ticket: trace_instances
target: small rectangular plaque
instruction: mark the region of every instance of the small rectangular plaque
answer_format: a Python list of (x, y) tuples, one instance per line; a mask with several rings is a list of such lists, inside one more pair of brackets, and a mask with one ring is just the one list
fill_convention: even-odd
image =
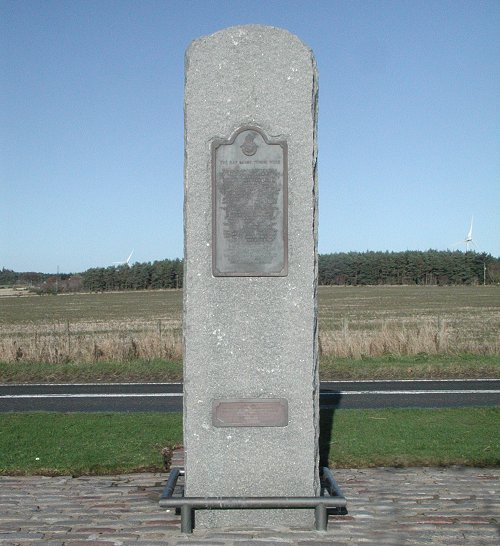
[(284, 427), (288, 425), (288, 403), (286, 399), (270, 399), (237, 399), (213, 400), (212, 405), (212, 423), (214, 427)]
[(262, 130), (256, 127), (241, 127), (227, 140), (215, 140), (212, 146), (212, 215), (213, 227), (212, 246), (213, 276), (286, 276), (288, 272), (288, 233), (287, 142), (269, 140)]

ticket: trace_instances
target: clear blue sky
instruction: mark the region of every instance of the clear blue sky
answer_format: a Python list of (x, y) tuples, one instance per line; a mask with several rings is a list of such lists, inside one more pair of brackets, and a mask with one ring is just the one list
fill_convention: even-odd
[(481, 250), (500, 257), (499, 97), (500, 83), (500, 1), (384, 1), (284, 0), (46, 1), (0, 0), (1, 93), (0, 98), (0, 266), (19, 271), (76, 272), (122, 260), (134, 249), (133, 262), (182, 257), (184, 51), (192, 40), (232, 25), (256, 23), (286, 28), (314, 49), (320, 75), (319, 144), (320, 217), (319, 252), (446, 249), (464, 238), (474, 214), (474, 239)]

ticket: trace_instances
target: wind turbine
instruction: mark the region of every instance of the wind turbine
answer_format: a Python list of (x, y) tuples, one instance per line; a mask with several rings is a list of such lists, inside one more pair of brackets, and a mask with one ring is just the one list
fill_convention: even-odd
[(469, 246), (475, 246), (472, 236), (473, 224), (473, 215), (471, 218), (471, 222), (469, 230), (466, 237), (464, 241), (467, 253), (469, 250)]
[(129, 265), (130, 260), (133, 254), (134, 250), (132, 250), (132, 251), (126, 260), (117, 262), (113, 262), (113, 265)]
[(473, 231), (473, 217), (472, 215), (470, 226), (466, 236), (464, 240), (460, 241), (453, 246), (456, 246), (464, 244), (465, 246), (465, 252), (468, 252), (470, 250), (474, 249), (478, 249), (478, 247), (475, 242), (474, 242), (472, 233)]

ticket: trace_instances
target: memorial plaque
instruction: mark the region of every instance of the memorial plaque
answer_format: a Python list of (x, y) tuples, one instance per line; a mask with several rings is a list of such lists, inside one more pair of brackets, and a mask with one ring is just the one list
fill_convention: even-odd
[(286, 399), (228, 399), (226, 400), (214, 400), (212, 403), (212, 423), (214, 427), (284, 427), (288, 425), (288, 403)]
[(241, 127), (229, 139), (214, 141), (212, 148), (212, 175), (213, 217), (212, 254), (214, 276), (286, 276), (288, 272), (288, 243), (287, 222), (288, 218), (287, 171), (287, 145), (285, 141), (271, 141), (260, 128), (253, 127)]

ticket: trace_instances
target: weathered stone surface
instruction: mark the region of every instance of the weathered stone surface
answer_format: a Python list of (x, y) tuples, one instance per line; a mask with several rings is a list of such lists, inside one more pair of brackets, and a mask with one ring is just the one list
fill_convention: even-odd
[[(185, 120), (185, 267), (184, 308), (184, 433), (186, 453), (186, 496), (313, 496), (318, 494), (318, 406), (316, 290), (317, 280), (316, 108), (317, 76), (312, 52), (297, 37), (281, 29), (254, 25), (229, 28), (193, 42), (186, 53)], [(230, 139), (240, 128), (257, 127), (270, 141), (286, 143), (288, 180), (286, 240), (287, 268), (281, 268), (281, 246), (277, 243), (272, 266), (275, 276), (213, 276), (213, 244), (212, 159), (214, 142)], [(286, 399), (288, 403), (288, 425), (275, 427), (214, 427), (212, 423), (212, 404), (215, 399)], [(274, 525), (313, 526), (313, 511), (241, 511), (196, 512), (197, 528), (235, 525), (270, 526)]]

